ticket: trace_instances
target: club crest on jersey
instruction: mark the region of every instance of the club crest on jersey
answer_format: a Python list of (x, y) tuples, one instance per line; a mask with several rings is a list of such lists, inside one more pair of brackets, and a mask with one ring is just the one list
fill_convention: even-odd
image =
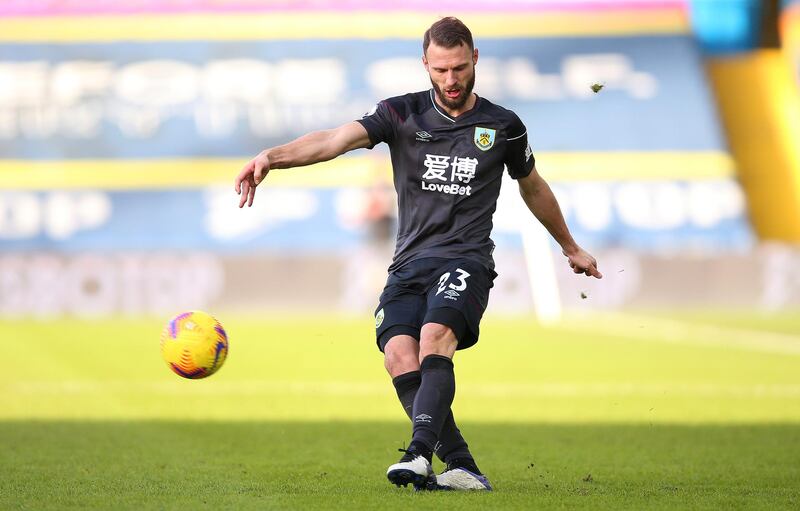
[(474, 135), (474, 143), (480, 150), (485, 151), (489, 150), (493, 145), (495, 140), (495, 136), (496, 130), (487, 128), (480, 127), (476, 127)]

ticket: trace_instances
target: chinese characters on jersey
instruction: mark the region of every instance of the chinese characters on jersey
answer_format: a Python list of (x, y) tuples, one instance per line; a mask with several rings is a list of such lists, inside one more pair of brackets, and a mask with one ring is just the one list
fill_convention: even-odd
[(421, 185), (423, 190), (434, 191), (454, 195), (471, 195), (470, 181), (475, 177), (478, 163), (477, 158), (461, 157), (457, 156), (453, 157), (442, 155), (426, 154), (423, 164), (426, 169), (422, 177)]

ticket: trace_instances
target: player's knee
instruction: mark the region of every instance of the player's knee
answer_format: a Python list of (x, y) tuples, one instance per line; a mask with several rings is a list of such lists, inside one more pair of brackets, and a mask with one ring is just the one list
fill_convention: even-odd
[(421, 330), (420, 348), (419, 359), (420, 361), (429, 355), (434, 354), (452, 358), (455, 352), (458, 342), (451, 328), (441, 324), (435, 323), (426, 323)]
[(419, 362), (416, 354), (402, 354), (387, 352), (384, 359), (384, 365), (388, 373), (393, 377), (410, 372), (419, 370)]
[(421, 330), (421, 342), (428, 344), (441, 344), (445, 345), (457, 342), (452, 329), (445, 325), (437, 323), (426, 323)]
[(388, 373), (393, 377), (413, 371), (419, 370), (418, 351), (416, 340), (412, 340), (414, 344), (398, 339), (392, 339), (386, 345), (384, 351), (384, 365)]

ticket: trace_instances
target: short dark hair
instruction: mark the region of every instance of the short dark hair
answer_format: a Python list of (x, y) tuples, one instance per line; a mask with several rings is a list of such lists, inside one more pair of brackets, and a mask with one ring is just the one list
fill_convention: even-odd
[(469, 29), (465, 24), (455, 17), (445, 17), (436, 22), (425, 32), (423, 42), (423, 50), (425, 54), (431, 42), (433, 42), (437, 45), (446, 48), (453, 48), (465, 44), (469, 47), (471, 51), (474, 50), (473, 38)]

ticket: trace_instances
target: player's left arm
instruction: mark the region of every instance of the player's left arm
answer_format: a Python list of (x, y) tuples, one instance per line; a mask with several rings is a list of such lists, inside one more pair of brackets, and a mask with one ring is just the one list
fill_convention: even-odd
[(518, 179), (520, 193), (528, 208), (559, 244), (562, 249), (562, 253), (568, 258), (570, 266), (576, 274), (583, 274), (597, 278), (602, 278), (602, 274), (598, 271), (597, 262), (593, 256), (581, 248), (574, 240), (568, 228), (556, 198), (546, 181), (542, 178), (534, 167), (527, 176)]

